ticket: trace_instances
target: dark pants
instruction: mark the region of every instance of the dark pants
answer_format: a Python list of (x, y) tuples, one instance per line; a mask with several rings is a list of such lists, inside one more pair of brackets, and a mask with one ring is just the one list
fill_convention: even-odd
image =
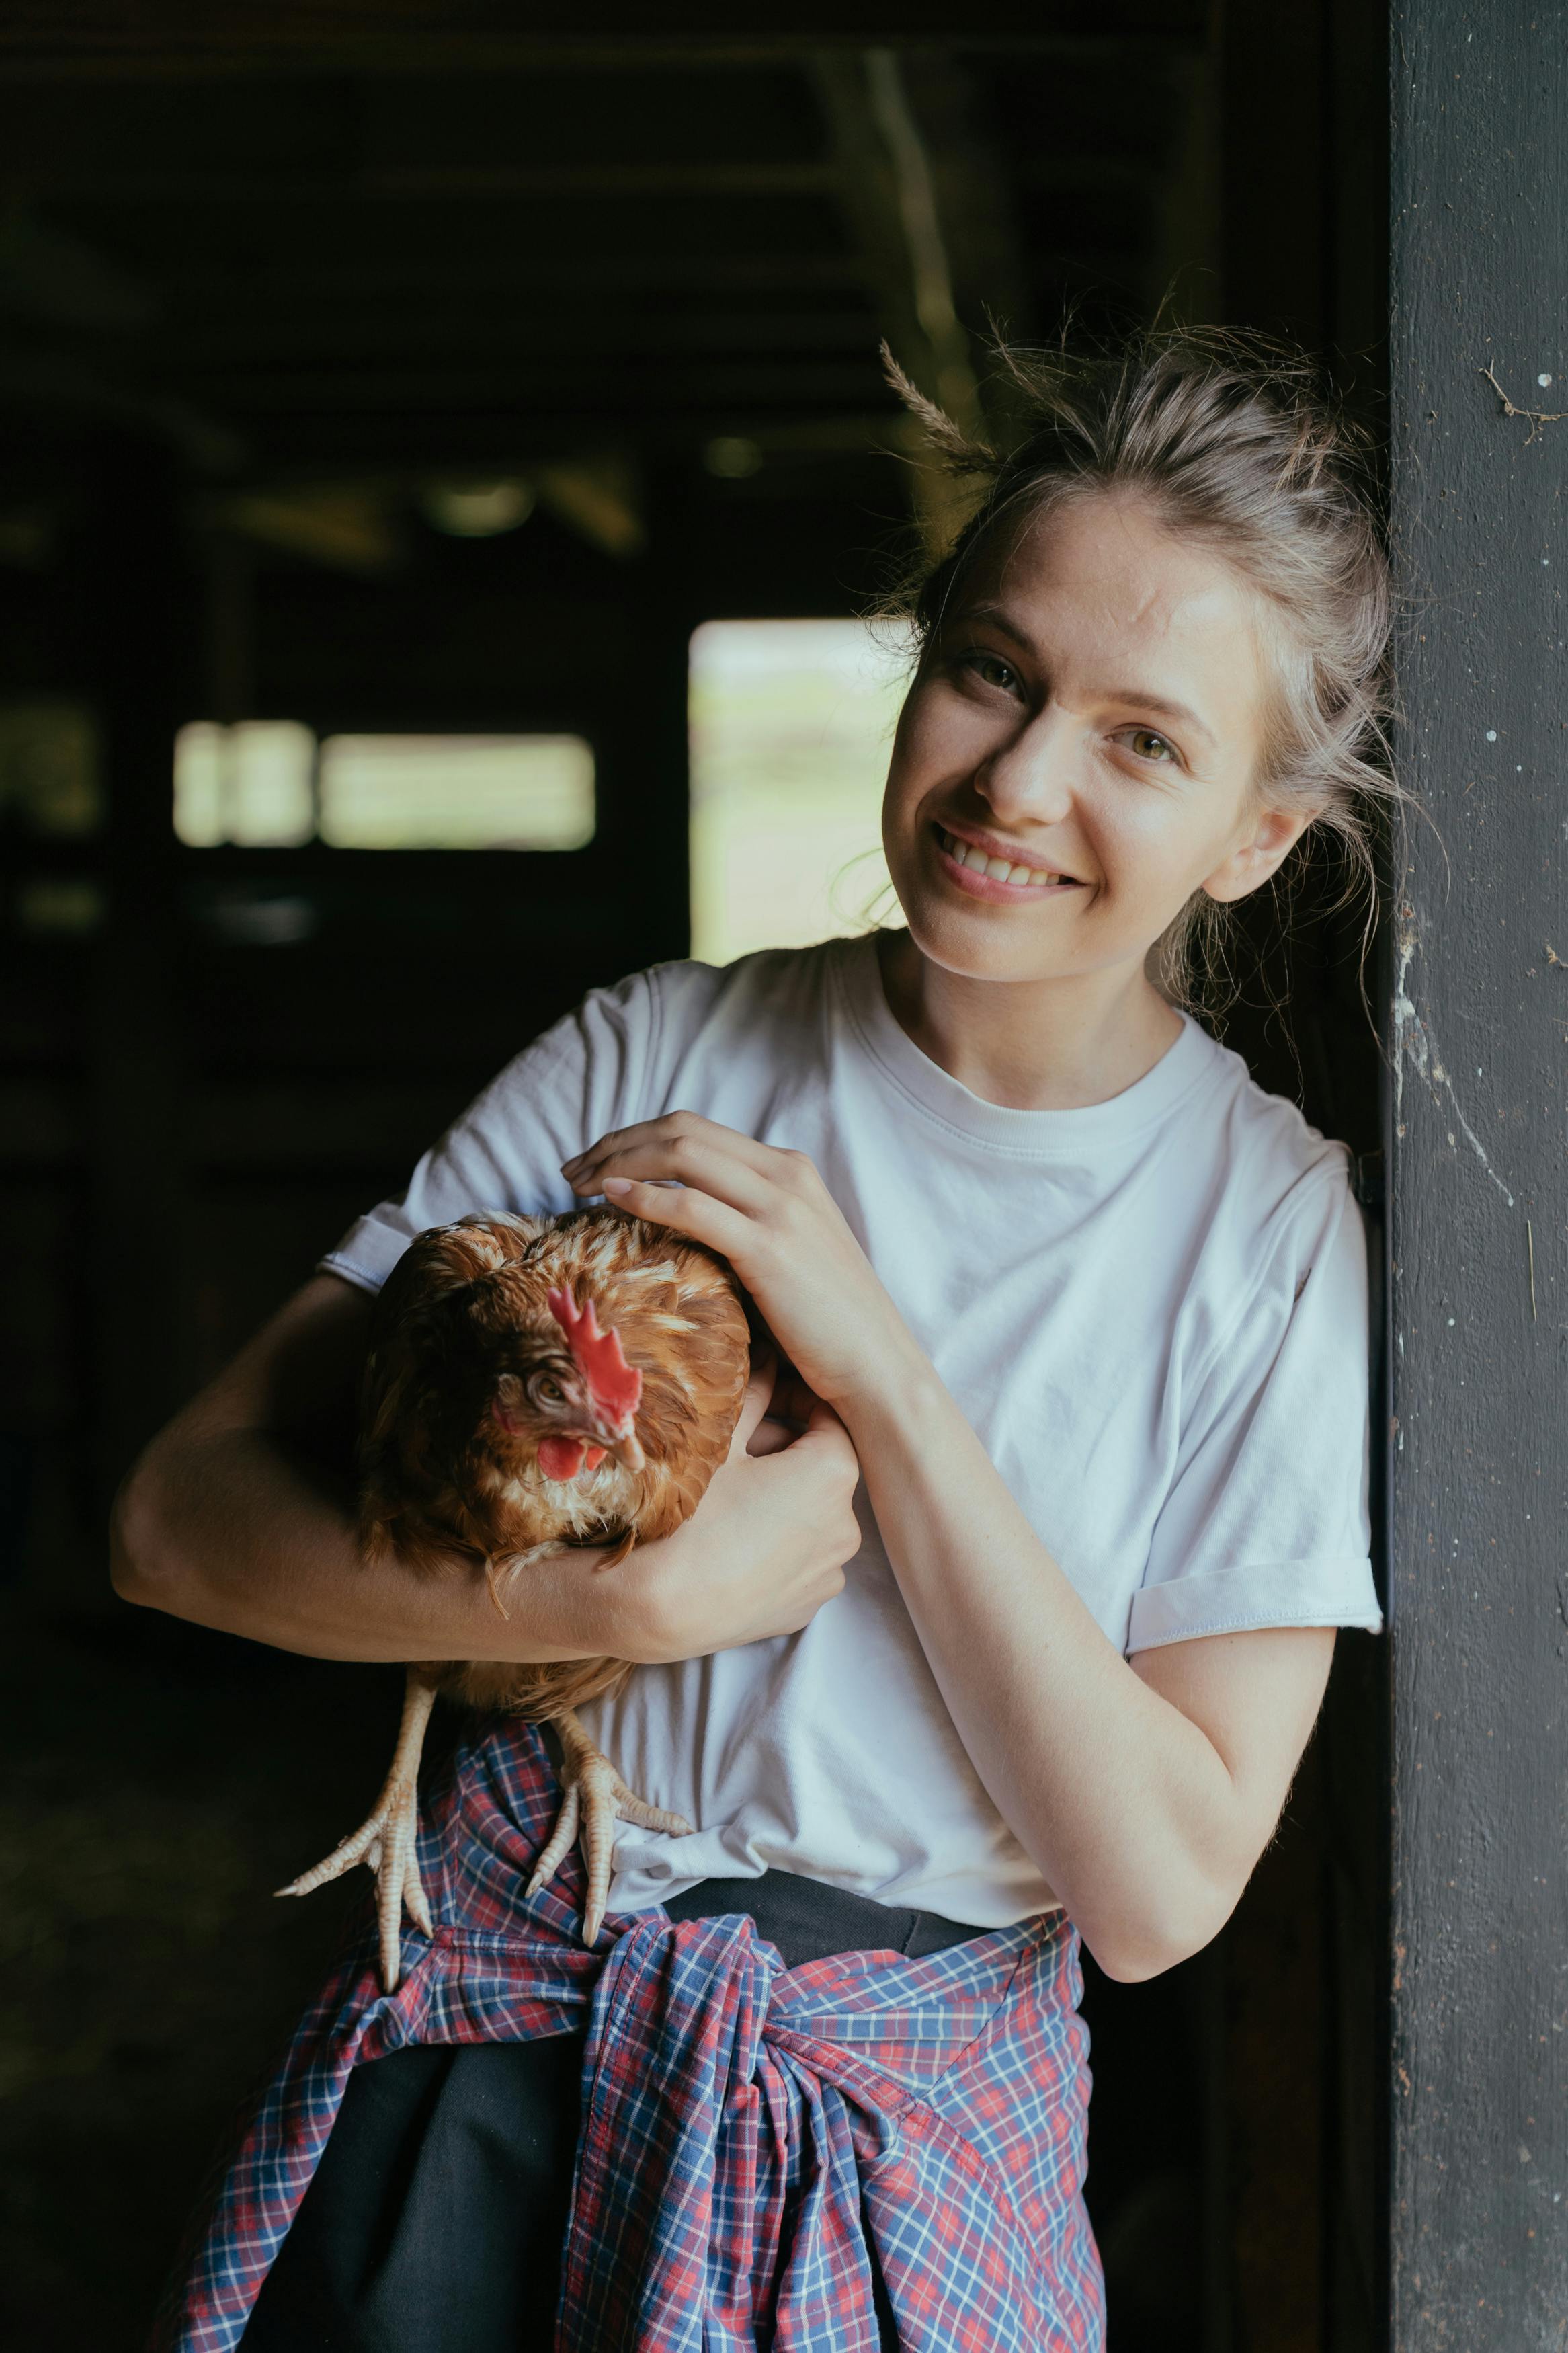
[[(243, 2353), (550, 2353), (578, 2129), (584, 2035), (575, 2033), (524, 2042), (411, 2048), (355, 2068), (317, 2171), (266, 2282), (243, 2338)], [(758, 1880), (709, 1880), (668, 1905), (676, 1918), (747, 1911), (792, 1968), (835, 1953), (889, 1947), (913, 1957), (936, 1951), (984, 1932), (929, 1914), (894, 1909), (791, 1873), (773, 1872)], [(884, 2344), (898, 2342), (884, 2307)]]

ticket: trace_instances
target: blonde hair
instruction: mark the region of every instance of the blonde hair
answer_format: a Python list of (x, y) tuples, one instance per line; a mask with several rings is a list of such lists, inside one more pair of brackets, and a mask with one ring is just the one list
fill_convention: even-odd
[[(1312, 838), (1331, 837), (1342, 854), (1345, 881), (1336, 906), (1365, 896), (1363, 959), (1376, 915), (1373, 812), (1407, 800), (1389, 760), (1391, 584), (1380, 521), (1371, 436), (1351, 419), (1305, 353), (1256, 333), (1199, 327), (1150, 327), (1102, 345), (1065, 331), (1057, 347), (1026, 351), (995, 341), (1000, 388), (1015, 414), (1005, 452), (969, 437), (914, 387), (885, 350), (889, 379), (922, 426), (943, 469), (977, 496), (953, 543), (920, 562), (892, 604), (912, 625), (921, 655), (979, 552), (1005, 522), (1020, 527), (1068, 497), (1134, 493), (1174, 535), (1195, 539), (1225, 559), (1262, 599), (1276, 675), (1255, 789), (1269, 807), (1313, 812), (1282, 877), (1287, 892), (1310, 859)], [(1156, 944), (1159, 985), (1175, 1003), (1206, 1004), (1226, 965), (1226, 910), (1198, 891)]]

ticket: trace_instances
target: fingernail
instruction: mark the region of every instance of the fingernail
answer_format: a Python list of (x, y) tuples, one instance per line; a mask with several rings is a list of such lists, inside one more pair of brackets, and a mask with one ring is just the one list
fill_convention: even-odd
[(633, 1180), (618, 1177), (609, 1177), (602, 1180), (600, 1189), (607, 1196), (618, 1196), (629, 1192), (633, 1187)]

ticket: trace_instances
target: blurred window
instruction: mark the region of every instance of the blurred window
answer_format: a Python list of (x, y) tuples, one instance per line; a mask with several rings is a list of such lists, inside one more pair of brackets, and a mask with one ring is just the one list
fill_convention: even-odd
[(890, 888), (880, 848), (880, 802), (908, 666), (896, 649), (857, 620), (709, 621), (690, 639), (689, 706), (691, 757), (690, 860), (693, 955), (719, 965), (758, 947), (795, 945), (866, 928)]
[(315, 833), (314, 786), (315, 738), (308, 728), (291, 722), (247, 722), (230, 725), (195, 722), (178, 731), (174, 754), (174, 827), (179, 839), (190, 846), (293, 847), (308, 842)]
[(361, 849), (501, 849), (566, 851), (587, 844), (595, 831), (595, 764), (591, 746), (578, 736), (344, 735), (328, 738), (321, 747), (319, 774), (319, 834), (330, 845)]
[(594, 754), (584, 739), (573, 735), (332, 735), (319, 744), (310, 730), (294, 722), (247, 722), (227, 726), (197, 722), (179, 731), (174, 750), (174, 825), (179, 839), (192, 846), (292, 847), (317, 839), (332, 847), (376, 849), (574, 849), (592, 839), (595, 820)]

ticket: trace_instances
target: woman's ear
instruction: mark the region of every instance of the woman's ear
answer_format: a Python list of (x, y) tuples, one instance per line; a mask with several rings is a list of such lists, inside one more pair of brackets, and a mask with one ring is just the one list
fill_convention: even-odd
[(1260, 808), (1250, 827), (1224, 860), (1200, 886), (1214, 900), (1226, 903), (1245, 898), (1270, 877), (1321, 810), (1317, 805), (1303, 809)]

